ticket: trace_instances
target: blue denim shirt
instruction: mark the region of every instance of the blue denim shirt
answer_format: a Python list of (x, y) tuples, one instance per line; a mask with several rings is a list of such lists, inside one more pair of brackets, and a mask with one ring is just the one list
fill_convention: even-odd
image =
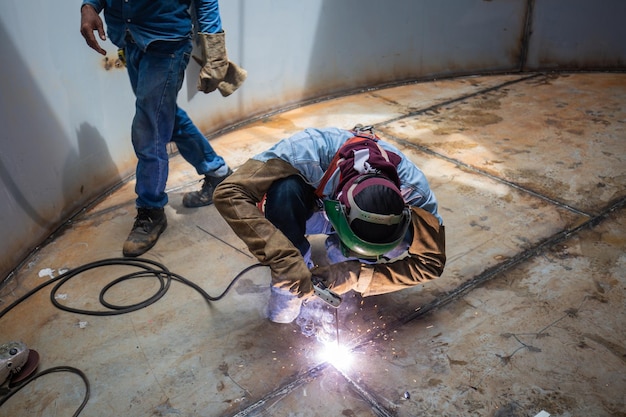
[(92, 6), (99, 13), (104, 10), (108, 36), (117, 47), (122, 48), (126, 45), (126, 34), (129, 33), (140, 48), (145, 51), (151, 42), (159, 40), (179, 40), (191, 37), (193, 32), (192, 18), (190, 6), (193, 1), (198, 27), (195, 29), (199, 32), (214, 33), (222, 31), (218, 0), (83, 0), (83, 5), (87, 4)]
[[(284, 160), (300, 171), (303, 177), (315, 188), (320, 184), (321, 180), (333, 157), (343, 143), (354, 135), (351, 131), (335, 128), (327, 128), (321, 129), (309, 128), (279, 142), (267, 150), (251, 158), (263, 162), (276, 158)], [(383, 149), (393, 152), (403, 158), (397, 168), (401, 184), (400, 189), (405, 201), (409, 205), (421, 208), (431, 213), (443, 224), (442, 219), (438, 213), (438, 203), (423, 172), (395, 147), (390, 144), (380, 140), (379, 144)], [(324, 195), (334, 195), (339, 179), (339, 170), (337, 170), (324, 187)]]

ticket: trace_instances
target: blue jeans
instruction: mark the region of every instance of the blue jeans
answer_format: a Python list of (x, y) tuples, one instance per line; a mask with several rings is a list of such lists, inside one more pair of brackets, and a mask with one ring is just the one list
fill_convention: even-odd
[(179, 41), (157, 41), (150, 44), (147, 51), (142, 51), (133, 41), (127, 42), (125, 50), (127, 70), (136, 101), (135, 115), (132, 123), (131, 138), (138, 161), (136, 171), (136, 206), (146, 208), (161, 208), (167, 204), (168, 198), (165, 189), (168, 176), (168, 159), (167, 144), (171, 141), (175, 142), (181, 155), (193, 166), (200, 175), (215, 171), (225, 164), (223, 158), (217, 155), (208, 141), (193, 123), (185, 111), (177, 106), (177, 95), (182, 86), (185, 70), (189, 61), (192, 45), (190, 39)]

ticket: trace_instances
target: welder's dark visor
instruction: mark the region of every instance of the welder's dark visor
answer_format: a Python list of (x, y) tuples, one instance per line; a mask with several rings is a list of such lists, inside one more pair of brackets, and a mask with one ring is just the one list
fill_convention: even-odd
[[(401, 215), (382, 215), (374, 213), (369, 213), (359, 209), (355, 203), (351, 208), (349, 217), (346, 213), (345, 206), (340, 202), (336, 200), (324, 200), (325, 211), (331, 224), (337, 233), (342, 243), (349, 249), (359, 255), (369, 258), (376, 258), (390, 251), (400, 244), (404, 237), (411, 219), (410, 210), (407, 206)], [(384, 242), (368, 242), (358, 237), (352, 230), (350, 225), (355, 219), (359, 219), (372, 223), (393, 225), (397, 226)]]

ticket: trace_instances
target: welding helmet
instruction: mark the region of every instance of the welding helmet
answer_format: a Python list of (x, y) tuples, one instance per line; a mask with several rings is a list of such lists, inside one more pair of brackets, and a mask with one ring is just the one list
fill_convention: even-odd
[(408, 229), (411, 219), (410, 209), (404, 201), (398, 188), (393, 182), (382, 176), (369, 174), (360, 176), (354, 181), (347, 184), (338, 195), (336, 200), (325, 200), (324, 205), (327, 216), (341, 242), (344, 256), (352, 255), (360, 258), (377, 259), (382, 255), (394, 249), (403, 239)]

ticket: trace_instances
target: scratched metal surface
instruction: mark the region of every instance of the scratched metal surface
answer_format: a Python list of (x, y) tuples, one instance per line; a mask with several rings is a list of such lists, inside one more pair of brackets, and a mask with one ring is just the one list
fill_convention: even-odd
[[(622, 24), (626, 3), (622, 0), (437, 0), (394, 0), (392, 4), (378, 0), (309, 0), (292, 4), (274, 0), (222, 1), (219, 8), (227, 35), (228, 58), (244, 67), (250, 74), (243, 87), (229, 97), (197, 92), (196, 82), (200, 67), (192, 61), (186, 70), (186, 80), (178, 100), (203, 132), (212, 135), (259, 116), (312, 101), (402, 83), (462, 76), (555, 70), (590, 71), (624, 71), (626, 59), (626, 25)], [(0, 55), (6, 58), (0, 83), (0, 148), (0, 227), (5, 237), (0, 242), (0, 276), (3, 280), (61, 225), (95, 199), (134, 173), (135, 157), (129, 138), (135, 103), (125, 70), (117, 58), (117, 48), (108, 40), (102, 43), (107, 56), (101, 56), (88, 48), (78, 30), (80, 2), (51, 2), (47, 0), (2, 0), (0, 4)]]
[[(373, 123), (383, 138), (395, 143), (424, 170), (439, 199), (447, 233), (448, 263), (443, 277), (424, 286), (392, 294), (364, 299), (349, 293), (338, 311), (340, 344), (352, 349), (353, 365), (340, 369), (319, 358), (322, 341), (334, 339), (334, 311), (315, 302), (307, 306), (294, 324), (274, 325), (264, 318), (269, 279), (267, 268), (248, 271), (222, 300), (209, 303), (190, 287), (174, 281), (163, 298), (146, 308), (119, 316), (99, 317), (57, 310), (51, 303), (49, 286), (0, 317), (1, 340), (21, 340), (41, 354), (40, 371), (56, 366), (73, 366), (83, 371), (90, 381), (91, 396), (80, 416), (124, 415), (237, 416), (534, 416), (543, 410), (554, 416), (598, 415), (619, 416), (624, 414), (626, 385), (625, 332), (626, 248), (626, 174), (624, 132), (626, 116), (626, 76), (622, 74), (544, 74), (461, 78), (376, 90), (301, 107), (260, 120), (212, 139), (216, 148), (234, 168), (260, 150), (298, 130), (312, 126), (352, 127), (356, 123)], [(198, 187), (195, 172), (178, 156), (174, 156), (169, 184), (168, 229), (146, 257), (193, 281), (213, 296), (220, 294), (236, 274), (256, 262), (212, 207), (188, 209), (181, 205), (182, 192)], [(80, 215), (34, 255), (0, 294), (0, 312), (21, 295), (64, 271), (98, 260), (117, 257), (134, 218), (132, 180)], [(78, 376), (65, 373), (48, 375), (32, 383), (0, 407), (0, 415), (71, 415), (81, 402), (85, 391)], [(102, 309), (97, 299), (101, 287), (127, 270), (116, 266), (90, 271), (71, 280), (56, 294), (63, 303), (79, 308)], [(112, 289), (106, 298), (124, 304), (139, 301), (157, 291), (157, 281), (141, 278)]]

